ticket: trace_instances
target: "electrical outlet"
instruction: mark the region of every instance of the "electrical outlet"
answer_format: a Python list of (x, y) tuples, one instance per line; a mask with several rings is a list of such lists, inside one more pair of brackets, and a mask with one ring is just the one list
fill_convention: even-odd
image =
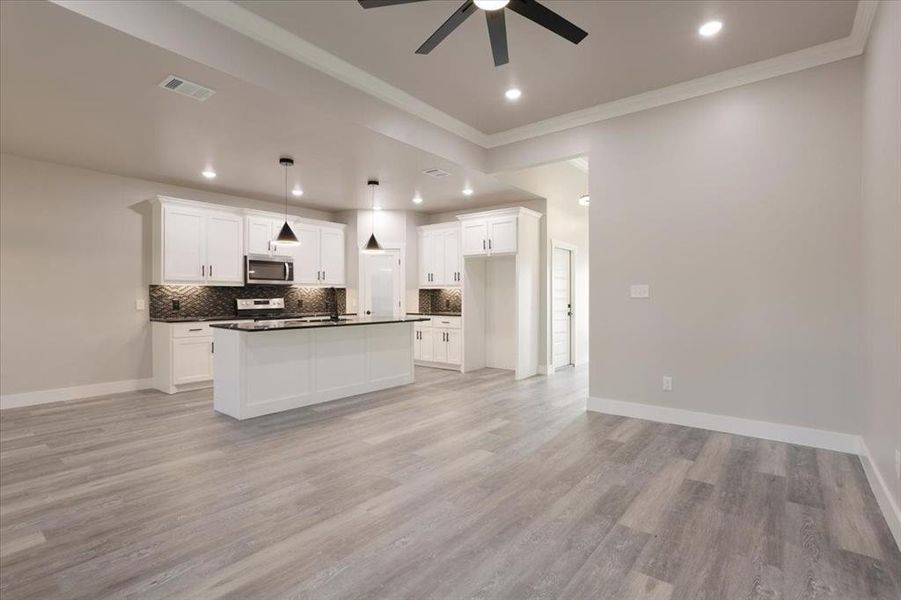
[(630, 286), (630, 297), (633, 298), (645, 299), (649, 298), (649, 284), (635, 284)]
[(673, 387), (673, 381), (671, 376), (663, 376), (662, 387), (663, 391), (672, 391)]
[(901, 481), (901, 448), (895, 450), (895, 463), (896, 477)]
[(172, 310), (179, 310), (180, 308), (180, 300), (176, 299), (172, 299), (171, 302), (171, 306)]
[(135, 300), (135, 310), (140, 311), (144, 310), (145, 308), (145, 300), (140, 298)]

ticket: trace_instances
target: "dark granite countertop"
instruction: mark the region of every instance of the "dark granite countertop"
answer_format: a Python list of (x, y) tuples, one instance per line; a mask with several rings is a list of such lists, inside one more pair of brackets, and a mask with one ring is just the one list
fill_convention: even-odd
[(450, 316), (461, 317), (462, 313), (458, 312), (436, 311), (432, 312), (425, 313), (423, 312), (408, 312), (407, 315), (437, 316)]
[(329, 319), (316, 320), (288, 319), (272, 320), (259, 322), (248, 322), (225, 324), (213, 324), (209, 327), (246, 332), (276, 331), (294, 329), (326, 328), (397, 323), (419, 322), (429, 320), (424, 317), (411, 316), (406, 317), (386, 317), (382, 318), (374, 317), (367, 318), (351, 317), (344, 317), (338, 321), (333, 321)]
[[(287, 313), (276, 316), (237, 316), (231, 315), (223, 316), (201, 317), (180, 317), (158, 318), (152, 318), (149, 320), (153, 322), (174, 323), (201, 322), (218, 321), (263, 321), (325, 317), (329, 316), (329, 313), (317, 312), (311, 313)], [(356, 316), (351, 313), (346, 313), (341, 316)]]

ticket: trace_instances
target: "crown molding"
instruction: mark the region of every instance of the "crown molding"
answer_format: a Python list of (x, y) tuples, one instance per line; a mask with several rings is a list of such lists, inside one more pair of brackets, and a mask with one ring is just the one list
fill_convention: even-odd
[(792, 73), (857, 56), (864, 52), (879, 0), (859, 0), (852, 30), (847, 37), (772, 58), (565, 114), (493, 134), (487, 134), (467, 124), (318, 47), (229, 0), (178, 0), (181, 4), (280, 53), (329, 75), (353, 87), (486, 149), (497, 147), (575, 128)]

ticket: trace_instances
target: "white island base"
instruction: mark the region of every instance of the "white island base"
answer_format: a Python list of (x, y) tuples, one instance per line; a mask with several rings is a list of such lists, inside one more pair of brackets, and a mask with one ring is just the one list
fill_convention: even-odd
[(412, 321), (257, 331), (218, 328), (214, 330), (214, 407), (216, 411), (241, 420), (369, 392), (412, 383), (414, 379)]

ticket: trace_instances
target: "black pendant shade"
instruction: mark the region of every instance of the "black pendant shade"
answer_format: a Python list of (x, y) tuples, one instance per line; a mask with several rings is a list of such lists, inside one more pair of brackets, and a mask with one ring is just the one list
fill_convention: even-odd
[(375, 225), (375, 205), (374, 201), (375, 191), (379, 185), (378, 181), (373, 179), (367, 182), (370, 192), (371, 205), (372, 225), (371, 235), (365, 246), (361, 250), (362, 253), (373, 254), (383, 253), (384, 251), (382, 247), (377, 240), (374, 233)]
[(367, 243), (362, 251), (368, 253), (378, 253), (383, 252), (383, 249), (377, 240), (373, 232), (370, 237)]
[(287, 174), (288, 168), (294, 165), (294, 160), (289, 157), (280, 157), (279, 164), (285, 168), (285, 221), (278, 235), (275, 240), (275, 243), (283, 246), (290, 245), (298, 245), (301, 243), (291, 228), (287, 219), (288, 193), (288, 176)]

